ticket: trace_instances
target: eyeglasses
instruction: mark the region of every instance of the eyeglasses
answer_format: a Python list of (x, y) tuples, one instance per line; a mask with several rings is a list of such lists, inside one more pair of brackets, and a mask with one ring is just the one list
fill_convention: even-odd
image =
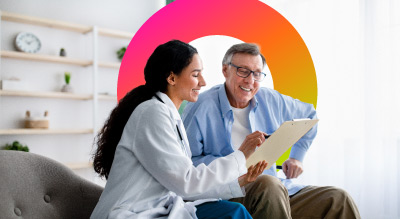
[(258, 72), (250, 70), (246, 68), (237, 66), (232, 63), (229, 63), (229, 64), (237, 69), (236, 73), (239, 77), (246, 78), (251, 74), (253, 74), (253, 80), (259, 82), (260, 82), (265, 78), (266, 74), (262, 72)]

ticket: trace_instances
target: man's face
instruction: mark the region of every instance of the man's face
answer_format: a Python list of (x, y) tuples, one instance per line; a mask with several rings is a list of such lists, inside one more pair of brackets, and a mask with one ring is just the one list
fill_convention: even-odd
[[(251, 74), (246, 78), (239, 77), (236, 73), (237, 72), (237, 68), (231, 65), (223, 65), (223, 73), (226, 80), (226, 88), (227, 96), (231, 106), (237, 108), (244, 108), (248, 106), (251, 100), (257, 92), (259, 88), (260, 84), (253, 79), (253, 74)], [(231, 63), (239, 67), (243, 67), (253, 71), (260, 72), (262, 71), (263, 67), (262, 59), (260, 55), (255, 56), (250, 54), (242, 53), (237, 53), (232, 56)]]

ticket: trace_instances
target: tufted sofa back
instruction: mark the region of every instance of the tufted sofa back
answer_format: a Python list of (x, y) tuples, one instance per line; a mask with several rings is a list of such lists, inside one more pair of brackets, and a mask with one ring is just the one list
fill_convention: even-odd
[(35, 154), (27, 152), (11, 151), (0, 150), (0, 219), (22, 219), (56, 219), (60, 218), (73, 219), (89, 218), (103, 190), (103, 188), (80, 177), (74, 173), (67, 167), (51, 159)]

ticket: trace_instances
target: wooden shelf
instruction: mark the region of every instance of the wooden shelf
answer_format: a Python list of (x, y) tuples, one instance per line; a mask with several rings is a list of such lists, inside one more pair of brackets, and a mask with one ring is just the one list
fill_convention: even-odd
[(47, 92), (19, 91), (4, 90), (0, 90), (0, 96), (10, 96), (29, 97), (49, 98), (69, 99), (80, 100), (89, 100), (94, 98), (91, 94), (76, 94), (60, 92)]
[[(36, 61), (51, 62), (58, 63), (75, 65), (84, 66), (89, 66), (93, 64), (94, 63), (90, 60), (85, 60), (75, 59), (63, 57), (46, 55), (36, 54), (27, 53), (12, 51), (7, 51), (3, 50), (2, 52), (1, 50), (1, 57), (6, 58), (10, 58), (27, 60)], [(99, 67), (113, 68), (118, 69), (120, 68), (121, 63), (117, 62), (99, 62)]]
[(134, 35), (133, 33), (123, 31), (115, 30), (104, 28), (98, 28), (98, 31), (99, 35), (113, 37), (129, 39), (132, 39)]
[(58, 21), (50, 19), (40, 18), (13, 13), (1, 11), (1, 19), (5, 21), (8, 21), (22, 23), (47, 27), (60, 29), (70, 31), (82, 33), (86, 33), (91, 32), (93, 28), (91, 26), (85, 25), (76, 24), (60, 21)]
[(119, 69), (121, 64), (122, 63), (116, 62), (99, 62), (99, 67), (114, 68)]
[(65, 165), (69, 168), (73, 170), (84, 169), (88, 168), (92, 168), (93, 167), (93, 163), (89, 162), (82, 162), (80, 163), (66, 163)]
[[(81, 33), (85, 34), (91, 32), (93, 29), (93, 27), (88, 25), (84, 25), (55, 20), (51, 19), (41, 18), (13, 13), (2, 11), (1, 14), (1, 19), (5, 21), (15, 22), (48, 27)], [(130, 32), (116, 30), (105, 28), (98, 28), (99, 35), (113, 37), (129, 39), (133, 38), (134, 34)]]
[(93, 64), (93, 62), (89, 60), (85, 60), (69, 58), (65, 57), (54, 56), (37, 54), (26, 53), (13, 51), (7, 51), (3, 50), (2, 52), (1, 50), (1, 57), (4, 58), (10, 58), (27, 60), (36, 61), (51, 62), (58, 63), (75, 65), (82, 66), (89, 66)]
[[(64, 99), (85, 100), (92, 100), (93, 96), (90, 94), (76, 94), (60, 92), (46, 92), (28, 91), (24, 91), (4, 90), (0, 90), (0, 96), (4, 96), (25, 97), (30, 97), (47, 98)], [(99, 100), (110, 100), (117, 101), (117, 96), (111, 95), (105, 95), (99, 94), (98, 97)]]
[(117, 101), (117, 96), (107, 95), (100, 95), (99, 93), (98, 98), (100, 100), (110, 100)]
[(0, 135), (40, 135), (59, 134), (91, 134), (93, 133), (93, 129), (0, 129)]

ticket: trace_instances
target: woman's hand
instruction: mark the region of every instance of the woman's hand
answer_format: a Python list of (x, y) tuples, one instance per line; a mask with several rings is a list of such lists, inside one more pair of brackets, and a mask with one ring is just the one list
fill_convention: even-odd
[(247, 135), (241, 146), (240, 146), (238, 150), (242, 151), (246, 159), (247, 160), (254, 152), (257, 146), (260, 146), (265, 140), (265, 135), (268, 135), (265, 133), (260, 131), (256, 131), (252, 133), (248, 135)]
[(249, 183), (254, 182), (259, 175), (264, 171), (268, 164), (266, 161), (259, 161), (254, 167), (253, 165), (248, 168), (248, 172), (245, 174), (239, 177), (238, 180), (240, 187), (242, 187), (248, 184)]

